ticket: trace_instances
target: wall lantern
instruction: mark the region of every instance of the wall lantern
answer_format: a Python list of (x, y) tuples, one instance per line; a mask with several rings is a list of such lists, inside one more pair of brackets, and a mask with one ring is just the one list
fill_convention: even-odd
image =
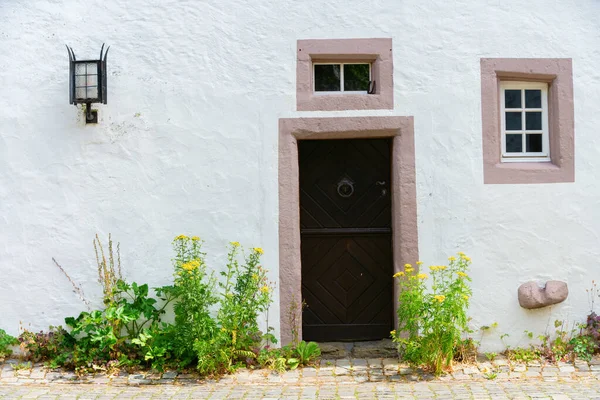
[(100, 56), (98, 60), (77, 60), (72, 48), (66, 46), (68, 51), (70, 60), (69, 75), (69, 86), (70, 104), (85, 104), (86, 123), (97, 123), (98, 119), (97, 111), (91, 109), (91, 103), (98, 103), (107, 104), (107, 80), (106, 59), (109, 48), (104, 53), (104, 43), (100, 52)]

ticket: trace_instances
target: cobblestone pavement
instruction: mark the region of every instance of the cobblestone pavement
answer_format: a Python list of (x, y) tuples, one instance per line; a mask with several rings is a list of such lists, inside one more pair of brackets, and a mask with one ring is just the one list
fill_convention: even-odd
[(189, 398), (212, 399), (415, 399), (600, 399), (600, 358), (588, 363), (583, 362), (551, 364), (512, 364), (501, 357), (492, 363), (482, 362), (476, 365), (457, 366), (452, 374), (436, 378), (402, 364), (394, 359), (357, 359), (321, 360), (319, 366), (277, 374), (264, 370), (242, 370), (218, 381), (202, 380), (191, 374), (179, 374), (174, 372), (154, 373), (121, 374), (114, 376), (99, 374), (78, 378), (72, 372), (58, 371), (48, 371), (37, 365), (27, 369), (23, 364), (8, 363), (0, 366), (0, 398), (47, 399), (113, 399), (132, 398), (141, 399), (158, 398), (185, 399)]

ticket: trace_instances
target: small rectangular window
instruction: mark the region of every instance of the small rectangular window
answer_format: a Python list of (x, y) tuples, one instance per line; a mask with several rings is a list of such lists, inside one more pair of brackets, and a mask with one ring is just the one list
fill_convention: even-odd
[(501, 95), (501, 106), (502, 162), (550, 161), (548, 122), (548, 87), (547, 83), (527, 82), (514, 82), (506, 81), (500, 83)]
[(352, 93), (367, 93), (369, 89), (369, 83), (371, 79), (371, 64), (367, 63), (313, 63), (313, 74), (314, 92), (321, 93), (354, 92)]

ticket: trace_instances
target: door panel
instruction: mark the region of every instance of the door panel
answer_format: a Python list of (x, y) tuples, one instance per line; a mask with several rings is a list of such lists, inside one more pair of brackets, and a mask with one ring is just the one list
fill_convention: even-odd
[(324, 140), (299, 142), (302, 261), (302, 294), (307, 306), (303, 314), (303, 337), (307, 340), (370, 340), (388, 337), (392, 326), (393, 298), (391, 227), (390, 164), (390, 141), (386, 139), (369, 140)]

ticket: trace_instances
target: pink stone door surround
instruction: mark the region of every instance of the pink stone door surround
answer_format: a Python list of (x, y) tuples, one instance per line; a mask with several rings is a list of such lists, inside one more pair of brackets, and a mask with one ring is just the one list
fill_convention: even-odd
[[(300, 308), (301, 296), (301, 257), (298, 148), (297, 144), (299, 140), (331, 139), (392, 138), (392, 236), (394, 272), (402, 271), (404, 263), (413, 263), (418, 260), (418, 245), (415, 170), (414, 124), (413, 117), (393, 116), (389, 117), (347, 117), (325, 118), (285, 118), (279, 120), (279, 252), (280, 333), (282, 345), (292, 342), (292, 324), (289, 317), (292, 308), (299, 317), (298, 324), (298, 338), (302, 340)], [(395, 311), (398, 305), (398, 289), (395, 285), (393, 302)]]

